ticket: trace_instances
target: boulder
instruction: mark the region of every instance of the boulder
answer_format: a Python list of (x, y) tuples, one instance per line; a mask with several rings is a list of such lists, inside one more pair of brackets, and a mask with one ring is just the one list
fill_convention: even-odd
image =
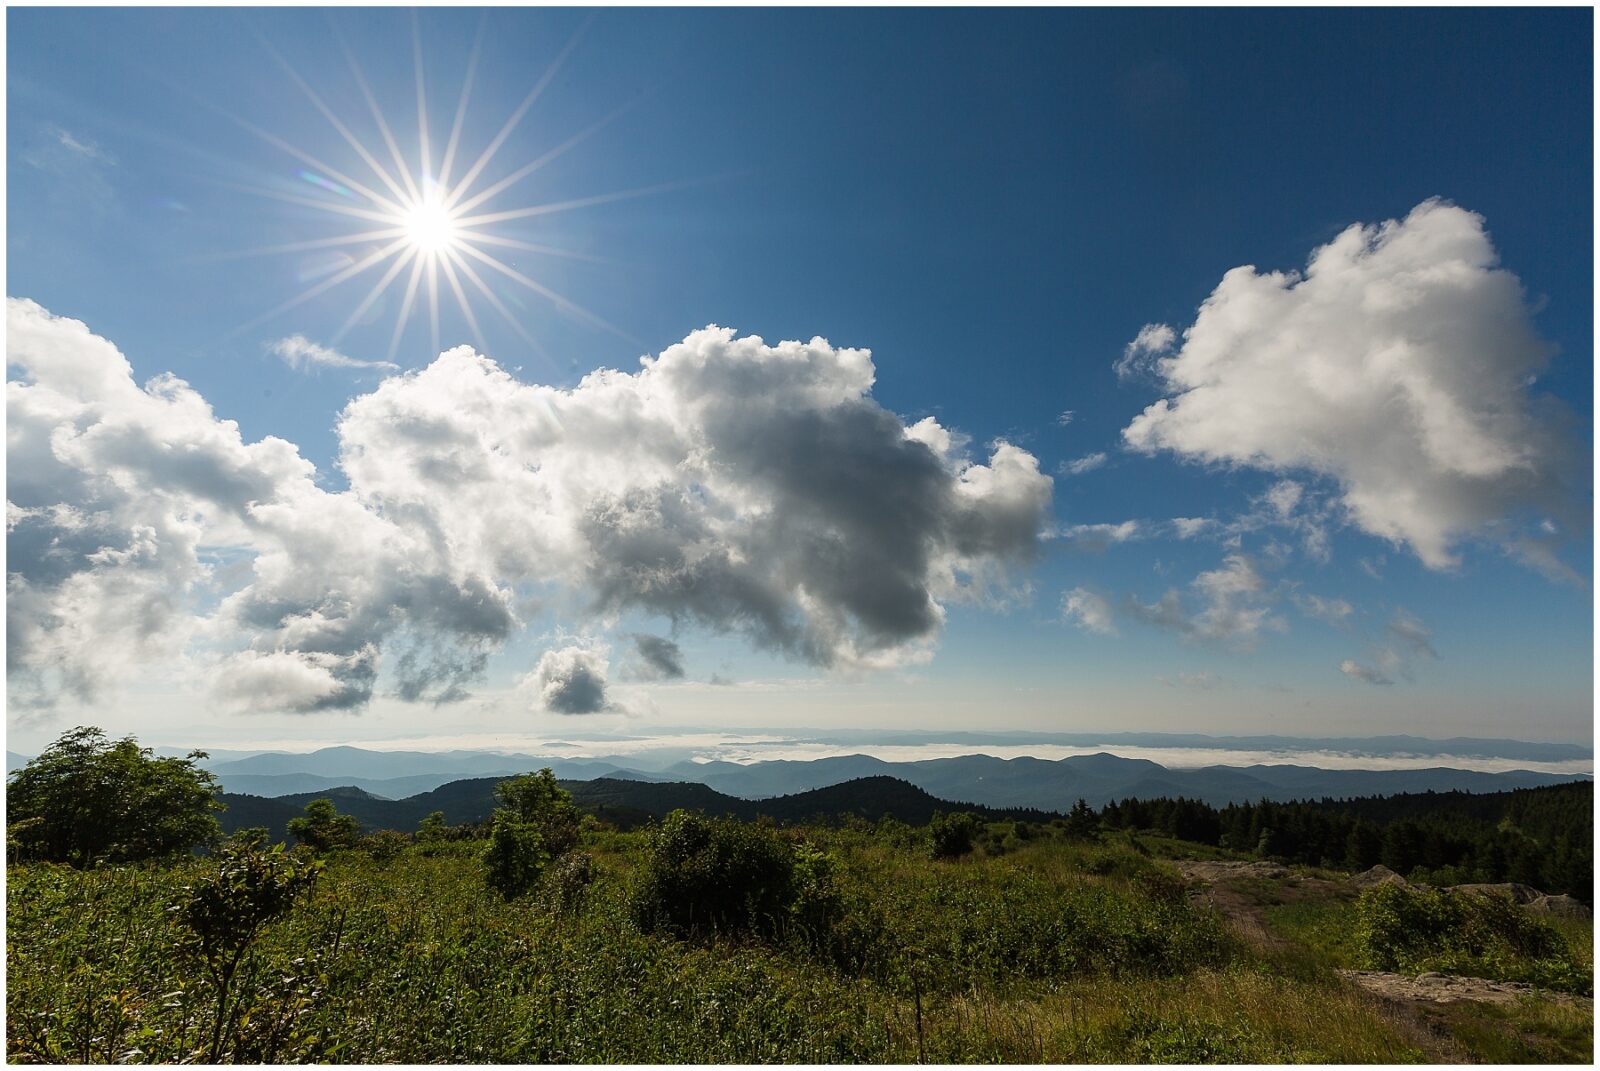
[(1540, 898), (1542, 894), (1538, 890), (1520, 883), (1507, 882), (1503, 883), (1476, 883), (1451, 886), (1452, 891), (1475, 895), (1507, 895), (1517, 904), (1527, 905)]
[(1575, 898), (1567, 894), (1539, 896), (1527, 905), (1530, 911), (1555, 917), (1586, 920), (1593, 916), (1590, 908)]
[(1359, 874), (1354, 875), (1350, 880), (1356, 887), (1364, 889), (1387, 884), (1394, 884), (1405, 886), (1409, 884), (1402, 876), (1383, 865), (1379, 864)]

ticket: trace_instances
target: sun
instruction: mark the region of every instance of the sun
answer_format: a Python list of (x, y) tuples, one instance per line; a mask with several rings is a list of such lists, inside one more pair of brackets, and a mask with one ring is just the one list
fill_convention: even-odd
[(417, 95), (416, 157), (406, 157), (354, 54), (345, 48), (345, 56), (390, 159), (380, 160), (381, 147), (367, 145), (270, 43), (263, 42), (291, 79), (338, 132), (369, 174), (360, 178), (237, 116), (222, 113), (304, 165), (296, 176), (313, 190), (241, 186), (246, 191), (357, 222), (360, 231), (232, 252), (222, 256), (262, 256), (337, 249), (345, 252), (348, 265), (230, 332), (242, 333), (370, 271), (380, 276), (329, 340), (335, 345), (373, 310), (392, 286), (402, 291), (386, 355), (392, 362), (411, 316), (426, 307), (434, 352), (440, 349), (439, 301), (453, 297), (480, 348), (486, 343), (473, 306), (475, 296), (496, 312), (522, 338), (537, 349), (538, 342), (496, 292), (495, 275), (543, 298), (558, 310), (637, 343), (625, 332), (497, 257), (486, 247), (542, 256), (595, 259), (586, 255), (524, 240), (504, 231), (506, 224), (663, 191), (681, 184), (671, 183), (506, 209), (494, 208), (493, 201), (630, 109), (629, 101), (503, 177), (491, 181), (485, 174), (496, 154), (553, 77), (577, 41), (572, 40), (468, 167), (458, 152), (484, 28), (473, 48), (442, 157), (436, 160), (428, 123), (420, 34), (414, 19), (412, 29)]
[(397, 222), (403, 227), (407, 241), (417, 253), (435, 255), (448, 253), (456, 247), (459, 239), (456, 217), (437, 196), (428, 196), (409, 205)]

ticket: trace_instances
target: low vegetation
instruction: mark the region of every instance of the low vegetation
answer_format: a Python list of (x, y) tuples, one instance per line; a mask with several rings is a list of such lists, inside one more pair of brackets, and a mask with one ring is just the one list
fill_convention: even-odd
[[(1349, 984), (1335, 968), (1384, 960), (1403, 970), (1467, 964), (1580, 992), (1579, 923), (1550, 924), (1463, 899), (1383, 887), (1354, 898), (1273, 900), (1289, 883), (1252, 894), (1289, 949), (1264, 947), (1179, 873), (1187, 842), (1100, 827), (1083, 814), (1056, 822), (985, 821), (957, 811), (920, 828), (892, 819), (784, 826), (678, 811), (629, 832), (583, 816), (547, 772), (506, 781), (492, 821), (469, 829), (427, 815), (414, 834), (385, 831), (347, 840), (336, 808), (310, 805), (297, 847), (272, 844), (258, 831), (195, 841), (206, 853), (83, 866), (34, 856), (8, 870), (7, 1045), (12, 1062), (1124, 1062), (1421, 1062), (1474, 1058), (1583, 1059), (1589, 1033), (1573, 1009), (1453, 1011), (1437, 1029)], [(1220, 851), (1189, 844), (1198, 859)]]

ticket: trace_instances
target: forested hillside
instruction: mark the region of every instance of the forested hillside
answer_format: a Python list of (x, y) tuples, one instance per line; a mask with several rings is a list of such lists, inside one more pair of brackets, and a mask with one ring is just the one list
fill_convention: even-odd
[(1290, 861), (1360, 870), (1379, 864), (1433, 884), (1514, 881), (1591, 902), (1593, 894), (1593, 783), (1581, 781), (1560, 785), (1487, 794), (1454, 792), (1292, 803), (1262, 802), (1217, 808), (1186, 799), (1126, 800), (1106, 806), (1100, 814), (1107, 824), (1117, 828), (1156, 829), (1182, 839)]

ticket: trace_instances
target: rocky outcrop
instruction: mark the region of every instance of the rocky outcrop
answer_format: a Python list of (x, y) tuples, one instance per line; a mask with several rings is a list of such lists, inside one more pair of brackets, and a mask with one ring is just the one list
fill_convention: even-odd
[(1542, 896), (1540, 891), (1524, 884), (1512, 882), (1502, 883), (1478, 883), (1462, 884), (1449, 887), (1452, 891), (1475, 895), (1507, 895), (1516, 903), (1524, 905), (1531, 904)]
[(1352, 884), (1359, 888), (1365, 889), (1387, 884), (1394, 884), (1404, 886), (1409, 884), (1403, 876), (1380, 864), (1353, 876), (1350, 880)]
[(1539, 896), (1527, 904), (1528, 909), (1533, 912), (1563, 918), (1586, 920), (1592, 917), (1591, 909), (1580, 901), (1567, 894)]
[(1392, 1000), (1445, 1004), (1467, 1001), (1504, 1005), (1512, 1005), (1528, 998), (1592, 1008), (1592, 1000), (1567, 994), (1541, 990), (1527, 984), (1449, 975), (1435, 972), (1414, 976), (1386, 972), (1353, 970), (1338, 970), (1340, 976), (1374, 994)]
[(1273, 880), (1285, 879), (1292, 876), (1289, 869), (1279, 864), (1263, 861), (1244, 862), (1240, 861), (1182, 861), (1177, 864), (1184, 876), (1191, 879), (1212, 882), (1234, 878), (1253, 878)]

